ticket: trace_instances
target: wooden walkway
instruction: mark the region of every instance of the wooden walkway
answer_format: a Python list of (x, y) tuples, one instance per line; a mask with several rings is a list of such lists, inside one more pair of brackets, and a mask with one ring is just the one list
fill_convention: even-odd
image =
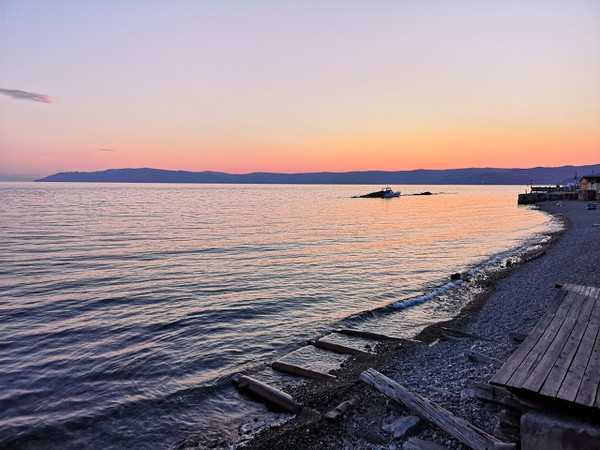
[(600, 409), (600, 288), (566, 284), (558, 292), (537, 324), (525, 340), (489, 382), (492, 384), (502, 386), (518, 394), (533, 394), (537, 400), (560, 399), (576, 404)]

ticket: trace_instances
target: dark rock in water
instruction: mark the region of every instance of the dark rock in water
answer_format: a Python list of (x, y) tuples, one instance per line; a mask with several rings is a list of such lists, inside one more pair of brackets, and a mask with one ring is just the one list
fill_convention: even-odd
[(506, 267), (512, 267), (512, 262), (511, 260), (507, 260), (506, 263)]
[(419, 194), (416, 195), (432, 195), (432, 193), (428, 191), (426, 191)]
[(450, 278), (452, 279), (450, 280), (460, 280), (461, 278), (461, 274), (459, 273), (455, 273), (453, 274), (452, 274)]
[(381, 191), (377, 191), (367, 194), (358, 196), (361, 198), (383, 198), (385, 194), (385, 191), (383, 190), (379, 190)]

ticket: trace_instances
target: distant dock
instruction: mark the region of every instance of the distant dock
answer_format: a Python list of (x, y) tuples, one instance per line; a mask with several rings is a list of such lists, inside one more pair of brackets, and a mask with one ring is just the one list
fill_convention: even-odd
[(573, 186), (563, 186), (557, 185), (555, 186), (531, 186), (529, 193), (519, 194), (518, 199), (518, 204), (533, 204), (540, 201), (563, 200), (578, 200), (579, 191), (577, 187)]

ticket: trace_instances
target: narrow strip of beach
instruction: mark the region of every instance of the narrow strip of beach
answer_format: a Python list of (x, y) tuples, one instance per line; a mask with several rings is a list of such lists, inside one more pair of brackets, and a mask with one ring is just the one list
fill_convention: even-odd
[[(372, 367), (492, 435), (501, 410), (472, 398), (461, 398), (461, 392), (477, 383), (486, 383), (500, 367), (498, 362), (483, 363), (471, 361), (464, 356), (465, 352), (472, 350), (505, 362), (519, 344), (508, 337), (510, 332), (528, 333), (534, 326), (555, 293), (555, 284), (573, 283), (600, 287), (600, 211), (587, 211), (587, 204), (579, 201), (546, 202), (539, 205), (542, 210), (555, 215), (568, 224), (565, 230), (547, 243), (543, 256), (507, 269), (496, 278), (489, 279), (486, 291), (464, 308), (459, 317), (449, 322), (429, 326), (417, 338), (425, 344), (404, 344), (401, 349), (395, 341), (381, 347), (380, 355), (367, 361), (356, 361), (339, 374), (337, 380), (318, 383), (308, 383), (290, 392), (296, 400), (324, 413), (349, 398), (357, 398), (357, 405), (336, 423), (313, 417), (297, 417), (280, 426), (264, 430), (242, 447), (250, 449), (276, 448), (281, 449), (401, 449), (404, 438), (397, 439), (382, 427), (412, 412), (375, 391), (360, 380), (360, 371)], [(413, 436), (453, 449), (467, 448), (422, 419)], [(441, 326), (463, 330), (486, 339), (437, 340), (441, 338)]]

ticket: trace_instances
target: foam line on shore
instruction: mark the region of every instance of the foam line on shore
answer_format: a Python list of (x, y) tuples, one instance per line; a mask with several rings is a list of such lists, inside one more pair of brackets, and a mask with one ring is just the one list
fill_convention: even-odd
[(415, 305), (421, 304), (427, 301), (437, 297), (442, 294), (462, 284), (463, 280), (455, 280), (444, 285), (426, 294), (421, 296), (408, 299), (393, 303), (391, 306), (397, 309), (404, 309), (409, 307)]
[[(421, 304), (433, 299), (459, 286), (463, 283), (463, 280), (456, 280), (447, 283), (426, 294), (420, 296), (399, 301), (391, 304), (390, 306), (395, 309), (404, 309), (412, 306)], [(529, 245), (525, 245), (511, 251), (499, 254), (487, 261), (472, 269), (467, 272), (470, 277), (478, 273), (485, 268), (498, 263), (506, 258), (514, 256), (524, 251), (529, 248)]]

